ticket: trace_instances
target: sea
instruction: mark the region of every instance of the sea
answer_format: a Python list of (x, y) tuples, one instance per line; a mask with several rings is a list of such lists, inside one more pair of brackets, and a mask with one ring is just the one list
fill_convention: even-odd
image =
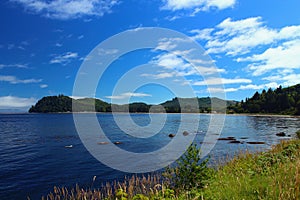
[[(0, 114), (0, 200), (40, 199), (52, 191), (54, 186), (73, 188), (77, 183), (81, 188), (100, 187), (103, 183), (118, 180), (123, 180), (125, 176), (135, 174), (160, 173), (165, 166), (173, 163), (184, 151), (191, 142), (195, 143), (203, 152), (203, 158), (210, 157), (210, 165), (214, 166), (230, 160), (233, 156), (245, 151), (255, 152), (270, 149), (272, 145), (277, 144), (282, 140), (287, 140), (295, 137), (295, 132), (300, 129), (300, 118), (289, 116), (257, 116), (210, 114), (159, 114), (87, 113), (37, 114)], [(276, 136), (280, 132), (284, 132), (286, 136), (282, 137)], [(254, 145), (253, 142), (260, 142)]]

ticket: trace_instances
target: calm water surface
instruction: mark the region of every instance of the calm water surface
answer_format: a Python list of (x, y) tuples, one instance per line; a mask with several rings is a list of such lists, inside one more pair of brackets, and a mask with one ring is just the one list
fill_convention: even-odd
[[(53, 186), (73, 186), (77, 183), (83, 187), (90, 187), (94, 176), (97, 176), (96, 182), (99, 186), (101, 182), (108, 181), (115, 179), (122, 179), (126, 174), (122, 172), (112, 169), (102, 164), (93, 157), (86, 149), (82, 143), (76, 131), (73, 119), (72, 114), (0, 114), (0, 199), (26, 199), (28, 195), (32, 199), (41, 199), (41, 196), (45, 195), (52, 190)], [(241, 150), (257, 151), (267, 149), (273, 144), (277, 143), (284, 138), (277, 137), (276, 133), (284, 131), (287, 135), (295, 136), (294, 132), (300, 128), (300, 118), (286, 117), (274, 117), (238, 116), (230, 115), (226, 117), (224, 126), (220, 137), (234, 137), (238, 140), (243, 142), (243, 144), (231, 144), (226, 141), (218, 141), (211, 152), (212, 160), (216, 160), (233, 155)], [(113, 142), (118, 141), (122, 142), (119, 147), (128, 151), (137, 152), (149, 152), (159, 149), (168, 144), (172, 140), (167, 136), (171, 133), (176, 133), (180, 123), (181, 119), (179, 114), (171, 114), (167, 115), (167, 120), (161, 131), (154, 136), (147, 139), (137, 139), (125, 134), (117, 127), (111, 114), (97, 114), (97, 117), (107, 137)], [(211, 115), (200, 115), (200, 120), (199, 129), (189, 134), (196, 134), (195, 142), (200, 145), (207, 130)], [(134, 122), (142, 126), (146, 126), (150, 121), (148, 114), (133, 114), (132, 118)], [(248, 141), (262, 141), (267, 144), (262, 145), (252, 145), (245, 143)], [(117, 155), (112, 152), (103, 152), (106, 154), (117, 159)], [(199, 115), (190, 115), (190, 118), (199, 117)], [(72, 145), (72, 148), (65, 148), (70, 145)], [(186, 130), (191, 131), (187, 125)], [(89, 114), (82, 114), (88, 117)]]

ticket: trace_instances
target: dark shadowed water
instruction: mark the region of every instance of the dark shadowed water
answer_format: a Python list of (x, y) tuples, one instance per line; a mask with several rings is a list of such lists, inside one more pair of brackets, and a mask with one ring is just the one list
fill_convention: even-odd
[[(77, 183), (83, 187), (91, 187), (93, 176), (97, 176), (95, 184), (97, 187), (102, 182), (117, 179), (122, 179), (126, 174), (106, 166), (94, 158), (86, 149), (82, 143), (75, 127), (72, 114), (0, 114), (0, 199), (26, 199), (28, 195), (32, 199), (41, 199), (41, 195), (46, 195), (55, 186), (73, 186)], [(267, 149), (272, 145), (277, 143), (283, 139), (288, 138), (275, 136), (279, 132), (284, 132), (288, 135), (295, 136), (294, 132), (300, 128), (300, 119), (291, 117), (276, 117), (238, 116), (230, 115), (226, 117), (222, 133), (220, 137), (235, 137), (242, 144), (232, 144), (225, 140), (219, 140), (216, 144), (211, 152), (212, 160), (216, 160), (233, 155), (241, 150), (257, 151)], [(157, 150), (168, 144), (172, 139), (167, 136), (171, 133), (175, 133), (181, 121), (180, 114), (171, 114), (167, 115), (167, 120), (161, 131), (154, 136), (147, 139), (135, 138), (126, 134), (118, 128), (111, 114), (96, 114), (100, 124), (106, 135), (112, 142), (120, 141), (123, 143), (117, 146), (128, 151), (139, 153), (142, 152), (149, 152)], [(198, 130), (193, 132), (188, 127), (184, 127), (194, 135), (195, 133), (195, 142), (200, 145), (208, 129), (208, 125), (211, 115), (200, 115), (200, 122)], [(132, 118), (134, 122), (142, 126), (147, 125), (150, 121), (148, 114), (133, 114)], [(118, 155), (113, 152), (102, 152), (114, 159), (118, 159)], [(265, 142), (265, 144), (255, 145), (246, 143), (256, 141)], [(190, 115), (190, 118), (199, 117), (199, 115)], [(65, 148), (70, 146), (71, 144), (73, 148)], [(90, 114), (81, 114), (87, 116)], [(123, 123), (127, 123), (125, 119)]]

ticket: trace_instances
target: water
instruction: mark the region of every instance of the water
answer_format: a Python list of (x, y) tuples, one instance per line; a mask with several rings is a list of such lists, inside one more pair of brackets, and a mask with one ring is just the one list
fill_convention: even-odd
[[(26, 199), (28, 195), (32, 199), (39, 199), (52, 190), (53, 186), (73, 186), (77, 183), (83, 187), (90, 187), (94, 176), (97, 176), (96, 184), (115, 179), (122, 179), (126, 174), (108, 167), (101, 163), (91, 155), (82, 143), (74, 125), (72, 114), (0, 114), (0, 199)], [(272, 145), (285, 138), (276, 137), (276, 133), (283, 132), (294, 137), (296, 130), (300, 129), (300, 118), (286, 117), (268, 117), (242, 116), (228, 115), (226, 119), (220, 137), (234, 137), (244, 144), (231, 144), (227, 141), (218, 141), (210, 153), (212, 160), (216, 160), (233, 155), (241, 150), (257, 151), (267, 149)], [(115, 122), (111, 114), (96, 114), (97, 118), (106, 135), (111, 142), (122, 141), (118, 147), (125, 150), (138, 153), (145, 153), (158, 150), (168, 144), (173, 140), (167, 136), (171, 133), (176, 133), (182, 123), (182, 129), (189, 131), (191, 135), (195, 135), (195, 143), (205, 145), (204, 135), (207, 131), (211, 115), (188, 115), (187, 119), (190, 123), (184, 123), (178, 114), (168, 114), (166, 122), (158, 134), (148, 138), (137, 138), (124, 133)], [(145, 134), (147, 134), (146, 127), (152, 119), (146, 114), (133, 114), (132, 119), (137, 124), (145, 127)], [(135, 130), (123, 114), (118, 114), (126, 130)], [(154, 114), (154, 118), (158, 119), (152, 128), (156, 130), (156, 126), (160, 126), (160, 114)], [(266, 144), (258, 145), (252, 145), (245, 143), (248, 141), (262, 141)], [(106, 151), (107, 156), (117, 160), (118, 156), (114, 152)], [(195, 131), (192, 125), (200, 117), (199, 127)], [(212, 126), (212, 135), (218, 136), (218, 131)], [(93, 114), (81, 114), (85, 118), (93, 117)], [(216, 115), (215, 120), (221, 119), (222, 115)], [(73, 148), (65, 148), (71, 144)]]

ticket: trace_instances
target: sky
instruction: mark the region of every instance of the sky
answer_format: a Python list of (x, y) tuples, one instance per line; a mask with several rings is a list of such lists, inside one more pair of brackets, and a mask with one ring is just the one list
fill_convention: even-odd
[[(129, 102), (144, 102), (152, 104), (162, 103), (177, 96), (189, 98), (191, 93), (185, 92), (191, 89), (194, 95), (200, 97), (211, 96), (221, 88), (226, 94), (225, 98), (231, 100), (241, 100), (252, 96), (255, 92), (270, 88), (276, 88), (280, 85), (286, 87), (300, 83), (300, 29), (299, 0), (248, 1), (242, 0), (81, 0), (2, 0), (0, 6), (0, 110), (26, 110), (42, 97), (61, 94), (78, 98), (86, 96), (98, 98), (108, 102), (124, 103)], [(158, 44), (157, 48), (136, 50), (117, 57), (106, 69), (102, 76), (94, 72), (88, 72), (99, 80), (95, 90), (85, 95), (74, 95), (74, 84), (79, 77), (85, 75), (81, 69), (83, 64), (89, 61), (89, 56), (97, 46), (112, 37), (125, 31), (144, 30), (149, 27), (156, 28), (163, 28), (184, 34), (203, 48), (203, 56), (210, 59), (210, 65), (206, 66), (196, 62), (192, 64), (183, 57), (192, 51), (170, 52), (179, 42), (173, 38), (165, 40)], [(112, 56), (119, 51), (118, 47), (108, 49), (96, 49), (101, 56)], [(126, 44), (135, 44), (136, 40), (128, 40)], [(212, 73), (218, 73), (217, 77), (205, 76)], [(200, 75), (195, 69), (201, 69)], [(130, 82), (136, 83), (131, 87)], [(144, 37), (146, 42), (149, 37)]]

